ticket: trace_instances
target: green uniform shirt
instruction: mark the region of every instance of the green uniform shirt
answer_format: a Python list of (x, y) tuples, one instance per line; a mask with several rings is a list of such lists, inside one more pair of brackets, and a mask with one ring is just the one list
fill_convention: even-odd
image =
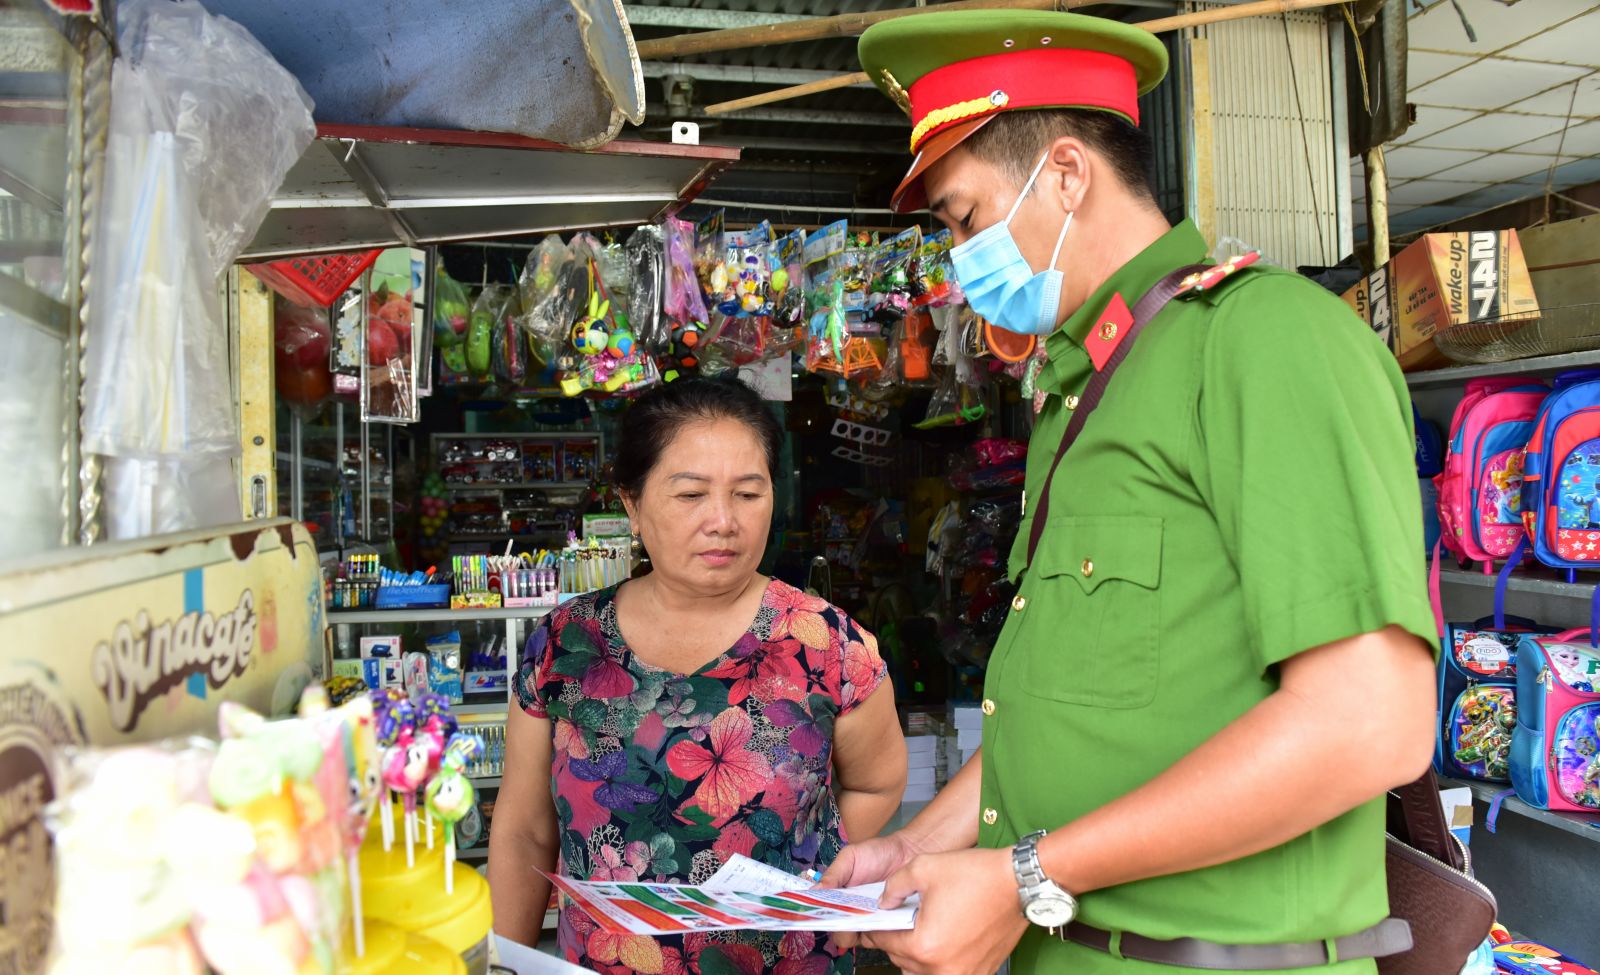
[[(1395, 624), (1433, 643), (1434, 623), (1427, 597), (1410, 401), (1396, 362), (1374, 335), (1335, 297), (1288, 271), (1252, 267), (1192, 299), (1172, 301), (1143, 331), (1054, 479), (1046, 529), (987, 669), (979, 845), (1003, 848), (1034, 829), (1054, 829), (1147, 783), (1277, 689), (1276, 664), (1302, 651)], [(1321, 940), (1358, 932), (1386, 916), (1383, 808), (1376, 800), (1283, 846), (1229, 864), (1089, 893), (1081, 898), (1081, 921), (1162, 940), (1190, 936), (1229, 944)], [(1077, 397), (1094, 369), (1083, 344), (1116, 293), (1131, 306), (1165, 273), (1204, 258), (1204, 239), (1185, 221), (1120, 269), (1046, 343), (1050, 361), (1039, 377), (1049, 396), (1030, 443), (1026, 482), (1029, 499), (1037, 498)], [(1174, 968), (1129, 961), (1062, 942), (1032, 927), (1012, 957), (1018, 974), (1174, 973)], [(1014, 574), (1026, 567), (1030, 525), (1025, 519), (1010, 561)], [(1313, 970), (1343, 975), (1376, 971), (1370, 960)], [(1349, 674), (1349, 707), (1360, 708), (1363, 674)]]

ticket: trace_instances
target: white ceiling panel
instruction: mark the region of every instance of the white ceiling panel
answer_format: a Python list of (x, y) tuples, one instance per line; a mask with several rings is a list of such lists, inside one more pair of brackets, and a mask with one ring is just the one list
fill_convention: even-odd
[(1389, 196), (1391, 203), (1411, 206), (1432, 204), (1452, 199), (1483, 188), (1485, 184), (1478, 182), (1464, 182), (1440, 180), (1415, 180), (1390, 187)]
[(1543, 177), (1549, 167), (1552, 157), (1498, 152), (1436, 174), (1439, 178), (1464, 181), (1495, 182), (1520, 181)]
[(1414, 47), (1474, 54), (1484, 54), (1524, 40), (1546, 29), (1593, 9), (1592, 0), (1525, 0), (1509, 5), (1499, 0), (1457, 0), (1477, 36), (1476, 42), (1470, 41), (1451, 0), (1432, 0), (1424, 12), (1409, 19), (1408, 42)]
[(1505, 110), (1519, 113), (1552, 115), (1564, 118), (1570, 109), (1576, 118), (1600, 116), (1600, 71), (1579, 80), (1575, 98), (1572, 85), (1562, 85), (1543, 93), (1508, 106)]
[(1418, 141), (1432, 134), (1466, 121), (1476, 116), (1478, 112), (1457, 109), (1439, 108), (1427, 105), (1417, 105), (1416, 110), (1416, 119), (1403, 136), (1403, 144)]
[(1406, 72), (1408, 87), (1412, 90), (1450, 72), (1466, 66), (1475, 60), (1472, 56), (1413, 49), (1408, 52)]
[(1385, 164), (1391, 181), (1423, 178), (1480, 157), (1483, 153), (1475, 150), (1435, 149), (1418, 146), (1407, 146), (1388, 149), (1385, 154)]
[(1561, 132), (1561, 120), (1557, 120), (1556, 131), (1551, 134), (1517, 146), (1516, 150), (1520, 152), (1537, 152), (1555, 154), (1559, 149), (1564, 160), (1600, 154), (1600, 121), (1575, 124), (1566, 130), (1564, 138)]
[(1600, 37), (1600, 10), (1592, 10), (1587, 13), (1550, 28), (1499, 52), (1504, 56), (1543, 61), (1553, 61), (1600, 67), (1600, 45), (1595, 44)]
[(1410, 99), (1416, 103), (1458, 108), (1495, 109), (1572, 81), (1590, 72), (1589, 68), (1524, 61), (1513, 61), (1495, 58), (1456, 72), (1424, 85), (1411, 84)]
[(1548, 134), (1561, 128), (1563, 123), (1561, 119), (1545, 116), (1533, 116), (1492, 113), (1471, 120), (1418, 140), (1423, 145), (1436, 148), (1476, 149), (1491, 151), (1505, 149)]

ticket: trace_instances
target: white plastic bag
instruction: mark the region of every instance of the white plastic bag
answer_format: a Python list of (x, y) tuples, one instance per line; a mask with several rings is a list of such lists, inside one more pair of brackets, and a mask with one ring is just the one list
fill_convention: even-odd
[[(85, 385), (84, 451), (144, 463), (139, 477), (107, 478), (107, 510), (122, 503), (113, 493), (118, 485), (141, 484), (133, 510), (149, 500), (162, 505), (222, 497), (215, 489), (194, 493), (185, 486), (203, 457), (228, 459), (239, 450), (225, 315), (218, 280), (260, 226), (273, 192), (316, 135), (308, 99), (296, 81), (242, 27), (208, 13), (193, 0), (131, 0), (119, 9), (120, 58), (113, 67), (111, 123), (106, 152), (106, 184), (96, 226)], [(148, 523), (185, 528), (237, 519), (237, 497), (229, 504), (150, 512)], [(160, 484), (169, 475), (181, 483)]]

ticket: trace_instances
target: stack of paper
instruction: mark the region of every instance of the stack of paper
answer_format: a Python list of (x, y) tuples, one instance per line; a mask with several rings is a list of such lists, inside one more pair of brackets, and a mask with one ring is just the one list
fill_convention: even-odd
[(953, 778), (981, 746), (983, 714), (976, 704), (952, 704), (950, 708), (950, 729), (945, 739), (947, 776)]
[(924, 802), (933, 800), (938, 788), (939, 756), (940, 738), (935, 734), (909, 735), (906, 740), (908, 751), (908, 773), (907, 786), (903, 798), (903, 802)]

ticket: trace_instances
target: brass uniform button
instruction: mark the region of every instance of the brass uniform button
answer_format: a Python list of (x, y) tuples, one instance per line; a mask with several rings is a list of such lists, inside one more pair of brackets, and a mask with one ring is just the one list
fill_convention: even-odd
[(1016, 612), (1021, 612), (1026, 608), (1027, 602), (1026, 598), (1019, 594), (1015, 596), (1012, 602), (1012, 609)]
[(1080, 401), (1078, 395), (1069, 394), (1064, 399), (1064, 404), (1067, 410), (1074, 411), (1078, 408)]
[(1092, 577), (1095, 569), (1094, 562), (1090, 559), (1085, 559), (1081, 566), (1081, 574), (1086, 578)]
[(984, 699), (981, 706), (982, 713), (986, 716), (993, 716), (996, 710), (995, 702), (991, 699)]
[(1112, 341), (1118, 335), (1118, 325), (1114, 322), (1108, 321), (1102, 324), (1100, 332), (1100, 336), (1103, 341)]
[(986, 808), (983, 812), (982, 816), (983, 820), (986, 825), (996, 825), (998, 818), (998, 812), (993, 808)]

